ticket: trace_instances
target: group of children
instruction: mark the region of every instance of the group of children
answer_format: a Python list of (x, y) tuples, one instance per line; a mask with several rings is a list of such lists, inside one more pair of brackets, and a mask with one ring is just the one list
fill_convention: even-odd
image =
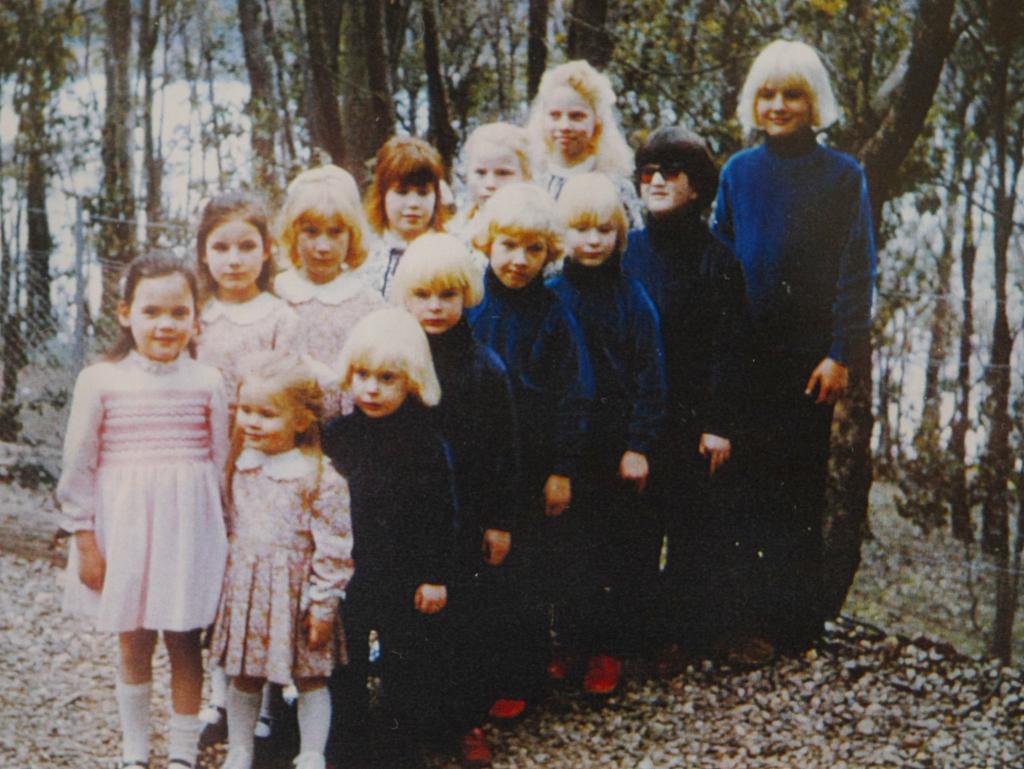
[[(818, 56), (800, 43), (773, 43), (754, 64), (747, 120), (778, 146), (743, 152), (728, 165), (722, 181), (702, 139), (681, 128), (656, 130), (633, 159), (614, 121), (611, 83), (584, 62), (570, 62), (544, 75), (527, 130), (504, 124), (483, 125), (468, 139), (465, 169), (470, 199), (450, 224), (442, 199), (444, 170), (437, 152), (422, 140), (396, 136), (381, 148), (364, 208), (354, 178), (334, 165), (303, 172), (290, 185), (275, 228), (257, 200), (236, 192), (208, 201), (198, 225), (196, 271), (161, 251), (139, 257), (127, 269), (117, 316), (123, 336), (107, 360), (83, 370), (75, 386), (58, 495), (73, 539), (65, 603), (118, 635), (122, 658), (115, 690), (123, 731), (122, 767), (148, 767), (151, 658), (161, 630), (171, 662), (170, 767), (195, 767), (203, 673), (200, 633), (208, 625), (214, 700), (229, 728), (226, 769), (252, 769), (269, 683), (294, 689), (299, 736), (297, 769), (361, 759), (382, 767), (416, 765), (419, 745), (456, 743), (467, 766), (491, 762), (484, 719), (516, 718), (556, 680), (578, 680), (591, 695), (615, 692), (626, 653), (701, 647), (726, 629), (695, 633), (717, 602), (746, 594), (726, 543), (744, 536), (721, 521), (734, 489), (761, 477), (728, 475), (733, 447), (750, 419), (750, 359), (773, 417), (789, 403), (773, 378), (786, 363), (808, 364), (820, 348), (806, 343), (797, 356), (759, 321), (820, 322), (811, 332), (834, 339), (806, 387), (826, 408), (786, 411), (818, 430), (845, 383), (845, 365), (865, 331), (874, 255), (858, 167), (813, 139), (835, 116), (830, 87)], [(851, 234), (794, 220), (775, 184), (794, 162), (794, 185), (814, 183), (819, 204)], [(822, 280), (839, 289), (813, 316), (794, 318), (793, 290), (815, 292)], [(791, 448), (771, 459), (772, 473), (807, 471), (808, 458)], [(829, 211), (824, 186), (841, 184), (845, 211)], [(810, 257), (825, 235), (844, 244), (840, 254)], [(716, 237), (701, 218), (718, 192)], [(371, 675), (381, 679), (375, 720), (366, 683)], [(747, 153), (774, 152), (751, 171)], [(765, 222), (760, 199), (779, 201)], [(765, 266), (761, 252), (775, 248), (778, 260)], [(800, 259), (788, 260), (794, 231)]]

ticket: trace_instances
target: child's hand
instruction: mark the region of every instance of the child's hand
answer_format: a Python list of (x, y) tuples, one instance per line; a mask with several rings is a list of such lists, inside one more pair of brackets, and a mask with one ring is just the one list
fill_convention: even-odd
[(622, 456), (619, 469), (619, 475), (622, 480), (636, 484), (638, 492), (643, 492), (646, 486), (649, 473), (649, 465), (645, 455), (632, 451), (627, 450)]
[(830, 358), (825, 357), (818, 365), (812, 373), (806, 385), (805, 394), (812, 397), (816, 386), (819, 389), (815, 403), (834, 405), (845, 393), (848, 386), (848, 371), (847, 367)]
[(435, 614), (445, 608), (447, 601), (447, 590), (445, 585), (437, 585), (424, 583), (419, 586), (415, 593), (415, 608), (422, 613), (427, 614)]
[(486, 529), (483, 535), (482, 549), (485, 562), (490, 565), (495, 566), (500, 566), (509, 553), (511, 544), (511, 533), (507, 531), (496, 529)]
[(571, 499), (571, 484), (570, 479), (564, 476), (552, 474), (547, 480), (544, 487), (545, 507), (545, 515), (551, 517), (559, 516), (569, 506)]
[(80, 531), (75, 534), (75, 541), (79, 556), (79, 578), (84, 585), (91, 590), (98, 591), (102, 590), (105, 577), (105, 560), (98, 547), (94, 531)]
[(315, 617), (312, 613), (307, 613), (306, 620), (306, 627), (308, 635), (308, 645), (310, 650), (315, 651), (324, 647), (331, 637), (333, 630), (333, 622), (328, 619), (323, 619)]
[(730, 458), (731, 452), (731, 444), (730, 440), (722, 437), (707, 433), (701, 435), (699, 447), (699, 453), (706, 458), (709, 458), (709, 475), (713, 475), (718, 468), (723, 465)]

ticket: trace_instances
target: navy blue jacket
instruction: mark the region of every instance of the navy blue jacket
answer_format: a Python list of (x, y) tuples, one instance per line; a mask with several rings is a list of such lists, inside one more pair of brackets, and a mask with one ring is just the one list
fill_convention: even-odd
[(814, 363), (827, 356), (845, 365), (868, 340), (876, 257), (870, 206), (864, 173), (854, 158), (821, 145), (809, 131), (781, 142), (770, 141), (735, 154), (723, 168), (716, 206), (714, 228), (717, 235), (732, 246), (743, 267), (758, 346), (767, 357), (779, 352)]
[(541, 493), (545, 477), (555, 474), (572, 478), (577, 476), (583, 454), (594, 390), (593, 376), (582, 333), (576, 321), (554, 292), (547, 288), (539, 277), (523, 289), (509, 290), (488, 268), (485, 278), (485, 297), (481, 303), (469, 311), (468, 318), (475, 338), (496, 352), (507, 367), (519, 420), (525, 500), (531, 500)]
[(562, 273), (549, 281), (548, 286), (555, 291), (577, 319), (584, 334), (595, 380), (595, 401), (588, 444), (591, 455), (618, 459), (626, 449), (648, 456), (657, 444), (665, 428), (667, 402), (663, 350), (657, 310), (639, 282), (622, 274), (619, 257), (613, 257), (599, 267), (590, 267), (567, 261)]
[(345, 479), (350, 489), (355, 571), (347, 592), (375, 595), (412, 604), (413, 594), (420, 584), (448, 584), (451, 571), (454, 508), (452, 471), (447, 447), (428, 409), (411, 394), (397, 411), (387, 417), (371, 418), (358, 411), (329, 420), (321, 432), (322, 449)]
[(512, 531), (517, 511), (515, 501), (520, 486), (519, 442), (516, 412), (506, 367), (494, 352), (474, 339), (465, 316), (457, 325), (440, 335), (428, 335), (434, 366), (441, 385), (442, 399), (433, 411), (452, 452), (458, 508), (457, 526), (460, 541), (469, 543), (479, 556), (482, 533), (488, 529)]
[(675, 427), (698, 439), (703, 432), (734, 439), (740, 426), (747, 374), (749, 323), (741, 269), (730, 249), (714, 237), (697, 212), (648, 219), (647, 228), (630, 232), (621, 270), (641, 283), (655, 304), (660, 318), (668, 384), (669, 414)]

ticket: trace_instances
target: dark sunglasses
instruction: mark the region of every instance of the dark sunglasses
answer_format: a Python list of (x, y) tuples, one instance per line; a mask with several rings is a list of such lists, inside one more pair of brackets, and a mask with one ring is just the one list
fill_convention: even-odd
[(643, 184), (649, 184), (656, 173), (660, 173), (663, 179), (667, 181), (674, 180), (684, 173), (685, 169), (683, 165), (676, 163), (668, 163), (664, 164), (647, 164), (637, 169), (636, 174), (638, 181)]

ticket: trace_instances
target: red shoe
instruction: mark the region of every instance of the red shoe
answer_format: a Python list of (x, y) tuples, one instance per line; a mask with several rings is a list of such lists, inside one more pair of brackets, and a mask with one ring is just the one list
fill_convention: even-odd
[(565, 654), (556, 654), (549, 662), (546, 669), (547, 673), (549, 679), (560, 682), (564, 681), (568, 678), (569, 671), (575, 661), (571, 655)]
[(517, 718), (523, 713), (526, 708), (526, 701), (521, 699), (512, 699), (502, 698), (495, 701), (490, 708), (489, 713), (491, 717), (504, 720)]
[(486, 734), (481, 728), (474, 728), (460, 738), (461, 763), (465, 767), (485, 767), (491, 765), (493, 756)]
[(583, 685), (584, 691), (590, 694), (605, 695), (613, 693), (618, 686), (622, 668), (622, 663), (618, 658), (608, 655), (593, 655), (589, 660), (586, 673), (584, 677)]

